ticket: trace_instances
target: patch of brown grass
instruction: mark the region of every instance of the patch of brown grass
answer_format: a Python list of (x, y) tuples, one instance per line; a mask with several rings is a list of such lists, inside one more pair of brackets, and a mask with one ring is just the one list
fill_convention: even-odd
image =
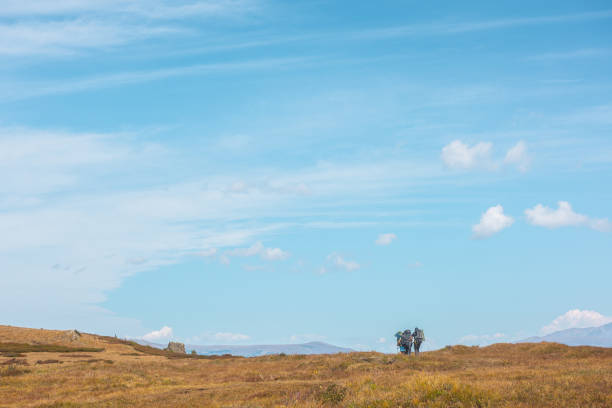
[(30, 370), (26, 369), (22, 369), (18, 367), (15, 365), (10, 365), (4, 369), (0, 369), (0, 377), (12, 377), (22, 375), (30, 372)]
[[(83, 345), (104, 346), (105, 350), (96, 354), (96, 358), (86, 360), (75, 358), (76, 354), (36, 353), (32, 355), (63, 361), (64, 364), (29, 365), (29, 372), (13, 364), (1, 369), (5, 372), (10, 366), (15, 374), (3, 375), (0, 381), (0, 405), (4, 407), (219, 407), (334, 407), (357, 408), (436, 407), (612, 407), (612, 349), (588, 347), (569, 347), (552, 343), (532, 344), (499, 344), (483, 348), (455, 346), (432, 352), (422, 353), (420, 357), (374, 353), (358, 353), (331, 355), (279, 355), (249, 358), (197, 356), (175, 357), (173, 353), (150, 348), (120, 339), (84, 335)], [(38, 341), (34, 336), (28, 341)]]
[(59, 360), (53, 359), (50, 359), (46, 360), (39, 360), (35, 363), (38, 364), (62, 364), (63, 362)]

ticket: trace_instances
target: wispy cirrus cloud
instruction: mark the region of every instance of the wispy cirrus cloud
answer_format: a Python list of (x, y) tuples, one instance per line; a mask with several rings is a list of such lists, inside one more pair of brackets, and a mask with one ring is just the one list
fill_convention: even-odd
[(603, 48), (584, 48), (582, 49), (572, 50), (561, 52), (548, 52), (535, 55), (526, 58), (527, 60), (538, 61), (553, 61), (570, 59), (587, 58), (591, 58), (607, 56), (612, 54), (612, 50)]
[(90, 13), (116, 15), (122, 14), (143, 17), (161, 19), (171, 19), (187, 17), (215, 16), (247, 12), (257, 7), (257, 2), (253, 0), (190, 0), (184, 1), (152, 0), (57, 0), (53, 1), (43, 0), (32, 0), (28, 1), (14, 0), (4, 0), (0, 12), (0, 16), (20, 17), (70, 15), (81, 15)]
[(393, 27), (364, 30), (354, 34), (358, 38), (384, 38), (410, 36), (450, 35), (510, 28), (537, 25), (579, 22), (612, 18), (612, 9), (572, 14), (526, 17), (493, 19), (481, 21), (437, 22), (433, 22), (429, 24), (397, 26)]
[(32, 56), (69, 55), (91, 50), (107, 49), (156, 37), (191, 33), (192, 29), (183, 21), (206, 18), (230, 18), (243, 15), (257, 9), (257, 2), (248, 0), (198, 0), (182, 2), (173, 2), (162, 0), (146, 1), (142, 0), (124, 1), (115, 0), (85, 1), (64, 0), (52, 1), (37, 0), (33, 1), (20, 1), (8, 0), (3, 2), (0, 8), (0, 56)]
[(0, 23), (0, 56), (18, 56), (35, 55), (39, 57), (43, 55), (68, 55), (91, 49), (111, 47), (152, 37), (178, 33), (182, 29), (168, 26), (149, 26), (138, 23), (127, 25), (93, 20), (77, 19), (66, 21), (43, 21), (35, 23), (29, 22)]
[(18, 100), (41, 96), (80, 92), (97, 89), (129, 85), (154, 81), (176, 77), (219, 74), (223, 73), (274, 70), (274, 71), (298, 67), (316, 60), (316, 58), (304, 57), (294, 58), (276, 58), (240, 61), (228, 63), (201, 64), (137, 71), (120, 72), (96, 75), (90, 77), (74, 78), (53, 82), (41, 82), (19, 83), (15, 82), (6, 86), (0, 99), (11, 100)]

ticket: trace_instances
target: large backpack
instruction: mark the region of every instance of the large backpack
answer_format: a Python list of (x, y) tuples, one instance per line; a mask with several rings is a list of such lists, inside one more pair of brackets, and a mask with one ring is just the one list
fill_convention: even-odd
[(424, 341), (425, 339), (424, 333), (422, 329), (418, 329), (414, 331), (416, 332), (414, 333), (413, 334), (414, 338), (415, 338), (421, 341)]

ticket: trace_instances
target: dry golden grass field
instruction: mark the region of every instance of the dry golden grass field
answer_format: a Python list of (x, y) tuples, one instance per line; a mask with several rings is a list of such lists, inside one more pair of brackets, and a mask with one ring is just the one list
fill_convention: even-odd
[(334, 407), (612, 407), (612, 349), (588, 347), (569, 347), (557, 344), (498, 344), (483, 348), (456, 346), (422, 354), (419, 358), (375, 353), (357, 353), (333, 355), (293, 356), (276, 355), (256, 358), (187, 356), (169, 353), (112, 338), (85, 334), (75, 336), (68, 332), (0, 326), (0, 407)]

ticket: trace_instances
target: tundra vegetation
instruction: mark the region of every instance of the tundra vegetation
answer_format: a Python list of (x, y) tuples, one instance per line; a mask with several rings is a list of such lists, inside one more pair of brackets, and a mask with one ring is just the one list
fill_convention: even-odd
[(438, 351), (423, 353), (419, 357), (368, 352), (330, 355), (275, 355), (253, 358), (180, 354), (152, 348), (111, 337), (83, 334), (76, 340), (63, 336), (63, 332), (0, 326), (0, 352), (9, 354), (0, 357), (0, 407), (191, 407), (195, 406), (218, 407), (470, 407), (612, 407), (612, 349), (589, 347), (570, 347), (552, 343), (500, 344), (484, 347), (449, 346)]

